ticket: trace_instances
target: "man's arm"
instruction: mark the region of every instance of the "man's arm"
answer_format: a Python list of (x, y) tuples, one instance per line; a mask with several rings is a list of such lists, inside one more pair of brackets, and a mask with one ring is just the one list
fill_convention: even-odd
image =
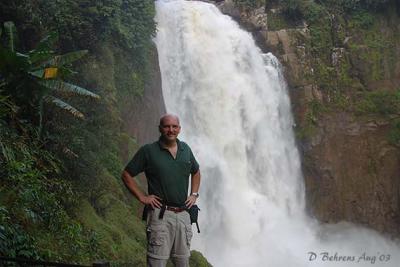
[(122, 174), (122, 178), (125, 184), (131, 193), (142, 203), (146, 205), (150, 205), (154, 208), (160, 208), (162, 205), (160, 201), (161, 200), (158, 196), (152, 195), (150, 195), (146, 196), (140, 189), (137, 183), (133, 177), (125, 170), (124, 170)]
[(199, 169), (196, 173), (191, 175), (191, 191), (190, 195), (185, 202), (186, 206), (189, 208), (193, 205), (194, 205), (197, 199), (197, 197), (192, 195), (192, 193), (198, 193), (199, 191), (201, 177), (200, 172), (200, 170)]

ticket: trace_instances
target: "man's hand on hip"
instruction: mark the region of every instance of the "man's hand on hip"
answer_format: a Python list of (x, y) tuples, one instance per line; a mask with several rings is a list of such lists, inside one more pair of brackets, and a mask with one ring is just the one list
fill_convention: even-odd
[(161, 198), (157, 196), (153, 195), (149, 195), (147, 196), (143, 196), (140, 200), (140, 202), (146, 205), (150, 205), (153, 208), (161, 208), (162, 205), (160, 201), (161, 201)]
[(185, 202), (186, 207), (190, 209), (195, 203), (197, 199), (197, 197), (193, 195), (190, 195)]

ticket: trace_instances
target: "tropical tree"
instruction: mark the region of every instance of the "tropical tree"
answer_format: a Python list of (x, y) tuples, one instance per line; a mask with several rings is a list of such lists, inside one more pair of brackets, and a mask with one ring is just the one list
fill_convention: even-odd
[[(84, 119), (84, 114), (60, 97), (73, 95), (99, 99), (98, 95), (82, 87), (64, 81), (63, 79), (69, 75), (74, 73), (70, 67), (71, 63), (81, 58), (87, 54), (88, 50), (82, 50), (70, 52), (62, 55), (56, 55), (52, 48), (58, 37), (56, 32), (52, 32), (39, 42), (35, 48), (27, 53), (21, 53), (16, 51), (17, 41), (17, 33), (15, 25), (11, 22), (4, 22), (4, 33), (3, 44), (0, 44), (0, 92), (11, 97), (12, 99), (20, 109), (20, 116), (31, 119), (33, 123), (37, 122), (40, 137), (44, 124), (43, 120), (44, 106), (45, 103), (50, 104), (67, 112), (78, 118)], [(0, 29), (0, 39), (3, 33)]]

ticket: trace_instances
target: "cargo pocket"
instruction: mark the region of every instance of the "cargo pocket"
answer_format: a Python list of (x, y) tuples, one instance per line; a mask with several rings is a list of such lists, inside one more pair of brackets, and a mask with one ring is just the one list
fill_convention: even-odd
[(186, 225), (186, 236), (187, 244), (190, 248), (192, 238), (193, 236), (193, 234), (191, 225)]
[(165, 225), (152, 225), (147, 228), (148, 245), (148, 253), (154, 257), (163, 257), (168, 256), (168, 246), (167, 242), (168, 234), (167, 229)]

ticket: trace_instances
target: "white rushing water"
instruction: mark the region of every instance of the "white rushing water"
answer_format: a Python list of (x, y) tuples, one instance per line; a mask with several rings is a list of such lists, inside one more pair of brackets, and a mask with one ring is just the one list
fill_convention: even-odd
[(202, 179), (199, 202), (201, 234), (195, 234), (192, 248), (201, 251), (214, 266), (270, 266), (274, 267), (325, 266), (400, 266), (399, 249), (395, 244), (373, 231), (345, 223), (322, 226), (305, 214), (304, 188), (299, 157), (296, 147), (292, 128), (293, 122), (286, 85), (282, 78), (276, 58), (272, 54), (263, 55), (256, 46), (250, 34), (244, 31), (229, 17), (224, 15), (213, 5), (194, 1), (173, 0), (156, 2), (157, 35), (156, 39), (162, 76), (163, 94), (168, 112), (178, 114), (181, 119), (182, 131), (181, 138), (191, 146), (201, 165)]

